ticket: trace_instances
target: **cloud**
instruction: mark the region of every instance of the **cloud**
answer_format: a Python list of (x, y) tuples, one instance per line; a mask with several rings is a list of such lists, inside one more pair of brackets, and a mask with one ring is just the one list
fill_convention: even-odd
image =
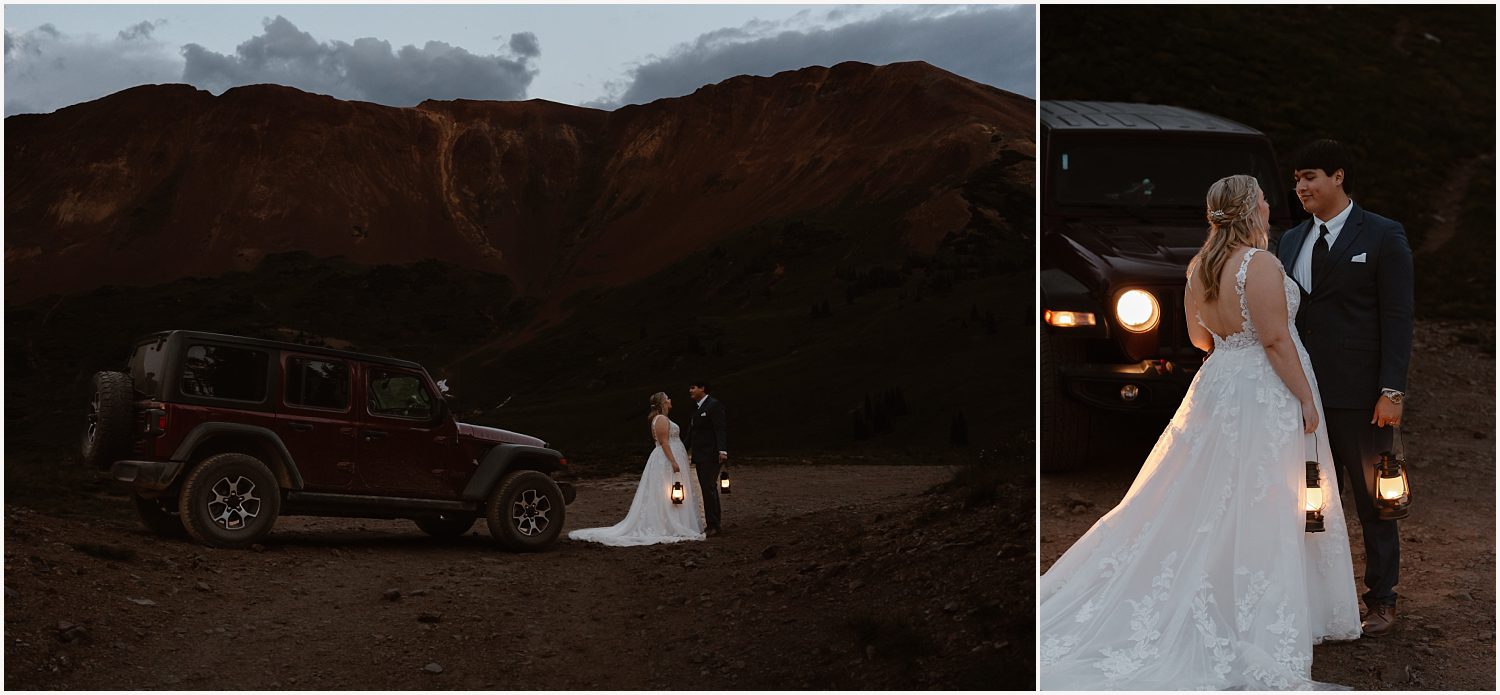
[(180, 81), (181, 62), (166, 45), (150, 35), (162, 22), (141, 22), (123, 30), (111, 38), (67, 35), (49, 23), (25, 32), (5, 31), (5, 115), (49, 112), (68, 105), (98, 98), (131, 86)]
[(522, 32), (514, 34), (510, 37), (510, 48), (514, 54), (527, 58), (535, 58), (540, 56), (541, 52), (538, 40), (534, 33), (530, 32)]
[(541, 54), (536, 36), (528, 32), (511, 35), (509, 45), (511, 55), (478, 55), (443, 42), (431, 40), (421, 47), (408, 45), (394, 51), (389, 42), (374, 38), (360, 38), (351, 43), (339, 41), (319, 41), (280, 15), (265, 21), (262, 33), (241, 43), (232, 55), (221, 54), (191, 43), (183, 47), (183, 81), (216, 92), (235, 86), (262, 83), (275, 83), (346, 99), (364, 100), (394, 106), (412, 106), (426, 99), (454, 99), (459, 98), (509, 100), (523, 98), (537, 72), (531, 62)]
[(740, 27), (723, 28), (700, 35), (693, 41), (678, 45), (665, 57), (654, 56), (628, 70), (627, 79), (606, 84), (606, 96), (587, 105), (608, 108), (689, 94), (701, 86), (744, 74), (766, 76), (783, 71), (815, 65), (829, 66), (850, 60), (876, 64), (920, 60), (979, 82), (1035, 98), (1035, 10), (1033, 5), (964, 7), (925, 6), (884, 11), (874, 15), (851, 8), (837, 8), (822, 15), (822, 21), (846, 23), (803, 28), (810, 17), (800, 14), (784, 24), (756, 20)]

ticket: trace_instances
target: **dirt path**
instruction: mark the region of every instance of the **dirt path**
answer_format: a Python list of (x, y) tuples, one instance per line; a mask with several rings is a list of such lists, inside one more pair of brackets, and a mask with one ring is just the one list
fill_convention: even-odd
[[(1328, 644), (1315, 648), (1313, 678), (1369, 690), (1493, 690), (1495, 686), (1495, 385), (1494, 325), (1418, 322), (1403, 435), (1411, 463), (1414, 505), (1411, 517), (1401, 522), (1402, 562), (1398, 632), (1383, 639)], [(1086, 473), (1042, 477), (1040, 505), (1041, 567), (1044, 572), (1070, 544), (1125, 495), (1141, 459), (1127, 461), (1109, 461)], [(1352, 499), (1346, 491), (1343, 501), (1350, 527), (1356, 581), (1362, 577), (1363, 549)]]
[[(91, 522), (8, 506), (5, 525), (6, 603), (5, 686), (26, 689), (587, 689), (807, 687), (820, 678), (836, 684), (856, 683), (865, 671), (890, 683), (941, 684), (967, 673), (993, 678), (985, 666), (1000, 649), (1030, 658), (1029, 636), (996, 638), (995, 606), (960, 596), (959, 580), (978, 586), (998, 572), (1002, 541), (986, 523), (984, 539), (964, 546), (989, 555), (992, 565), (946, 580), (929, 605), (912, 605), (909, 614), (934, 613), (943, 632), (970, 636), (938, 645), (927, 635), (917, 639), (921, 660), (876, 653), (894, 642), (888, 625), (863, 634), (847, 621), (847, 604), (880, 606), (898, 587), (874, 547), (886, 532), (907, 539), (907, 517), (936, 498), (921, 493), (952, 474), (946, 468), (905, 466), (737, 467), (735, 494), (725, 499), (725, 535), (707, 542), (623, 549), (564, 541), (552, 552), (516, 556), (493, 548), (482, 523), (457, 543), (434, 543), (408, 522), (285, 518), (261, 551), (222, 551), (149, 536), (131, 521)], [(606, 525), (624, 516), (636, 484), (633, 475), (582, 482), (565, 528)], [(940, 514), (916, 532), (961, 537), (973, 524)], [(1027, 552), (1006, 551), (1029, 575), (1033, 559)], [(807, 671), (804, 661), (816, 657), (821, 671)]]
[(1465, 200), (1469, 193), (1470, 184), (1476, 171), (1481, 167), (1488, 169), (1493, 167), (1493, 156), (1489, 153), (1483, 153), (1466, 160), (1453, 171), (1434, 204), (1431, 216), (1433, 224), (1429, 226), (1421, 245), (1415, 251), (1415, 255), (1425, 256), (1442, 250), (1456, 235)]

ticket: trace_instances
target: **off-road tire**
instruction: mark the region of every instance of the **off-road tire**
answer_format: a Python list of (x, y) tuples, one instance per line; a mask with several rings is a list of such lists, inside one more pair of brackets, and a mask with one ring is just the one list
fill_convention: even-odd
[(1044, 326), (1040, 342), (1040, 376), (1041, 440), (1039, 468), (1044, 473), (1065, 472), (1083, 467), (1089, 460), (1091, 429), (1098, 417), (1094, 410), (1078, 402), (1066, 392), (1059, 370), (1061, 365), (1081, 363), (1084, 353), (1081, 344), (1048, 333)]
[(106, 470), (116, 461), (127, 456), (130, 450), (132, 429), (134, 424), (134, 400), (133, 385), (129, 375), (121, 372), (101, 371), (94, 374), (92, 378), (93, 393), (87, 412), (86, 428), (82, 437), (81, 448), (82, 458), (87, 465)]
[(531, 470), (518, 470), (507, 474), (493, 490), (486, 503), (486, 519), (491, 536), (502, 546), (513, 551), (530, 552), (544, 549), (553, 543), (560, 535), (565, 519), (566, 504), (560, 488), (547, 474)]
[[(209, 457), (190, 471), (184, 480), (179, 497), (179, 507), (182, 522), (190, 537), (205, 545), (224, 548), (241, 548), (257, 543), (269, 533), (279, 512), (280, 492), (276, 477), (265, 464), (255, 457), (238, 453), (224, 453)], [(258, 503), (250, 505), (252, 496)]]
[(166, 496), (154, 498), (144, 497), (137, 494), (132, 494), (136, 511), (143, 525), (154, 534), (163, 537), (181, 539), (189, 537), (177, 510), (177, 500)]
[(424, 532), (431, 536), (441, 539), (450, 539), (460, 537), (472, 528), (477, 518), (476, 514), (458, 512), (460, 513), (447, 513), (414, 519), (416, 525)]

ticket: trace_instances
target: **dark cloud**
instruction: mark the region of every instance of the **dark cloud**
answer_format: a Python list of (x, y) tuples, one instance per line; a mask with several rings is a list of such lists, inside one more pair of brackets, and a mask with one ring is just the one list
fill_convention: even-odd
[(509, 44), (512, 52), (519, 56), (527, 58), (535, 58), (540, 56), (541, 52), (538, 40), (534, 33), (530, 32), (522, 32), (511, 35)]
[[(631, 69), (627, 80), (606, 86), (612, 94), (589, 105), (607, 108), (688, 94), (702, 86), (743, 74), (764, 76), (812, 65), (828, 66), (851, 60), (877, 64), (921, 60), (968, 78), (1034, 98), (1035, 22), (1034, 5), (951, 8), (930, 6), (893, 10), (828, 28), (790, 29), (788, 25), (757, 21), (740, 27), (715, 30), (675, 48), (667, 57), (655, 57)], [(839, 7), (824, 16), (830, 19), (844, 18), (848, 11)], [(807, 17), (800, 15), (793, 20), (799, 23)]]
[(280, 15), (265, 22), (263, 33), (240, 44), (233, 55), (218, 54), (197, 44), (187, 44), (181, 51), (186, 62), (182, 74), (183, 81), (215, 92), (236, 86), (261, 83), (275, 83), (346, 99), (356, 99), (397, 106), (411, 106), (425, 99), (453, 99), (458, 98), (506, 100), (523, 98), (536, 72), (531, 62), (540, 55), (540, 47), (533, 33), (512, 34), (509, 44), (512, 56), (481, 56), (443, 42), (431, 41), (420, 47), (408, 45), (394, 51), (388, 41), (372, 38), (357, 38), (352, 44), (339, 41), (319, 41)]
[(49, 112), (67, 105), (95, 99), (134, 85), (180, 81), (181, 60), (150, 34), (161, 22), (143, 22), (122, 30), (112, 38), (104, 39), (93, 36), (76, 37), (65, 34), (49, 23), (27, 31), (5, 31), (5, 114)]
[(158, 20), (154, 22), (148, 21), (144, 21), (120, 31), (117, 36), (121, 41), (130, 41), (140, 39), (149, 39), (153, 31), (160, 26), (166, 24), (166, 20)]

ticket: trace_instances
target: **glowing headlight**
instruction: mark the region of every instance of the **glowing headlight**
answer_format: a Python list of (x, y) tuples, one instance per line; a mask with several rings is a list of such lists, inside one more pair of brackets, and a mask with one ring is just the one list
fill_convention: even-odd
[(1132, 289), (1121, 294), (1116, 302), (1116, 316), (1126, 330), (1137, 333), (1149, 331), (1157, 325), (1160, 317), (1160, 308), (1152, 293), (1137, 289)]

